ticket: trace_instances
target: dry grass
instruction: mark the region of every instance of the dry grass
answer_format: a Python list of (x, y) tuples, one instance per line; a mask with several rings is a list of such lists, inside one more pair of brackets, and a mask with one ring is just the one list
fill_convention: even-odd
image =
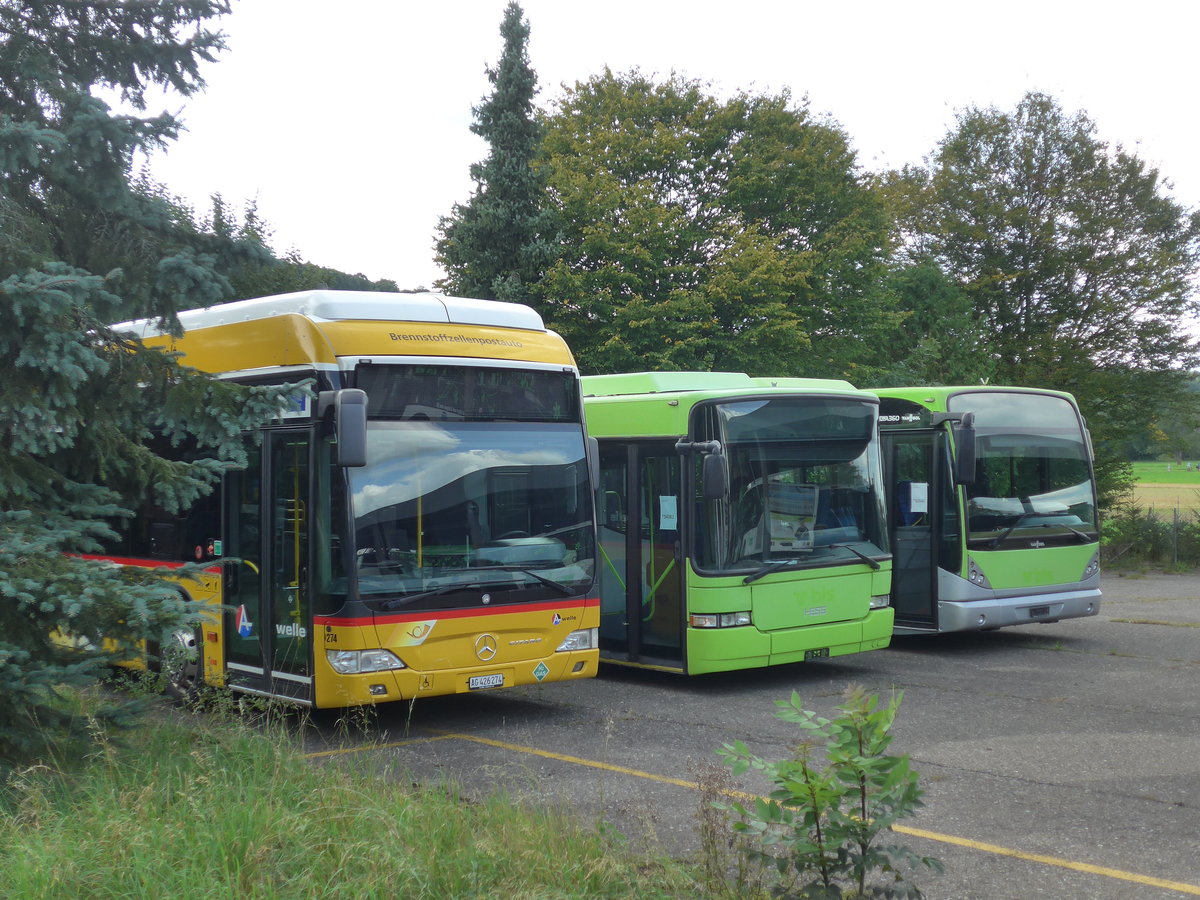
[(1191, 511), (1200, 511), (1200, 491), (1195, 484), (1173, 484), (1169, 483), (1157, 484), (1138, 483), (1135, 487), (1134, 494), (1137, 501), (1142, 508), (1147, 510), (1154, 509), (1161, 513), (1177, 509)]

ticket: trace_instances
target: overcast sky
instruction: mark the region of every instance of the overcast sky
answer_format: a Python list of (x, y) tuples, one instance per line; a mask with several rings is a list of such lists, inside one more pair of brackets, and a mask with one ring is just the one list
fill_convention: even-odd
[[(1084, 110), (1096, 124), (1099, 139), (1133, 150), (1173, 182), (1175, 198), (1188, 207), (1200, 206), (1200, 130), (1197, 123), (1197, 38), (1200, 33), (1200, 2), (1144, 0), (1135, 4), (1049, 0), (984, 3), (973, 0), (863, 0), (842, 3), (810, 0), (603, 0), (522, 0), (531, 31), (528, 51), (540, 85), (539, 104), (546, 107), (567, 86), (609, 68), (667, 76), (672, 72), (713, 83), (713, 93), (790, 91), (844, 128), (865, 170), (920, 163), (953, 124), (955, 111), (970, 105), (1012, 109), (1028, 89), (1051, 93), (1068, 113)], [(373, 278), (393, 278), (401, 288), (428, 286), (440, 275), (432, 251), (437, 220), (471, 195), (468, 165), (485, 157), (487, 145), (469, 131), (473, 108), (490, 90), (484, 67), (497, 63), (502, 47), (499, 28), (507, 0), (338, 0), (234, 0), (232, 15), (220, 20), (230, 48), (203, 72), (209, 88), (180, 107), (188, 131), (151, 165), (154, 177), (204, 210), (213, 191), (238, 207), (251, 198), (274, 230), (273, 246), (280, 255), (294, 248), (308, 261)]]

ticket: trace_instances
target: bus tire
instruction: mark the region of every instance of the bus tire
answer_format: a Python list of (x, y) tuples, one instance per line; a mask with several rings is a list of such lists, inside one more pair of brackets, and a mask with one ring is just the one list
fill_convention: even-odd
[(202, 637), (198, 629), (184, 629), (173, 631), (164, 642), (161, 653), (161, 671), (164, 681), (164, 692), (173, 699), (179, 702), (186, 702), (192, 700), (198, 695), (203, 678), (202, 663)]

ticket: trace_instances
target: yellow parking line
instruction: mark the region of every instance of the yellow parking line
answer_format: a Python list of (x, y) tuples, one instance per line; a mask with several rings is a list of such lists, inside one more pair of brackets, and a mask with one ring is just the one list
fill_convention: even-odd
[[(995, 854), (1159, 888), (1200, 896), (1200, 886), (1167, 880), (1111, 868), (1093, 865), (1045, 855), (1031, 853), (927, 830), (896, 825), (891, 828), (898, 833)], [(700, 788), (696, 782), (679, 779), (597, 761), (461, 733), (435, 732), (442, 738), (454, 738), (499, 748), (627, 775), (695, 790)], [(725, 796), (752, 801), (760, 798), (755, 795), (738, 791), (721, 791)]]
[(1024, 852), (1000, 846), (895, 824), (891, 829), (897, 832), (992, 853), (1131, 882), (1200, 896), (1200, 886), (1180, 882), (1176, 882), (1105, 867), (1038, 854)]
[(458, 736), (459, 735), (441, 735), (380, 744), (368, 744), (303, 754), (302, 759), (313, 759), (395, 748), (439, 741)]

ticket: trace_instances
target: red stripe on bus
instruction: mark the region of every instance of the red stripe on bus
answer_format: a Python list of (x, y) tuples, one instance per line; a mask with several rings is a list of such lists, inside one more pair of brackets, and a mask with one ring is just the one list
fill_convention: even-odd
[[(106, 561), (125, 566), (148, 568), (167, 568), (174, 569), (193, 564), (185, 562), (144, 558), (123, 557), (107, 555), (79, 554), (80, 558), (96, 561)], [(220, 565), (214, 565), (205, 567), (204, 572), (220, 572)]]
[(514, 604), (489, 608), (476, 608), (460, 610), (429, 610), (392, 614), (379, 614), (372, 617), (350, 618), (327, 616), (313, 616), (314, 627), (327, 626), (361, 626), (367, 624), (391, 624), (423, 620), (432, 618), (441, 619), (450, 619), (480, 617), (530, 612), (561, 611), (570, 611), (598, 607), (600, 602), (598, 597), (567, 601), (547, 601), (530, 604)]

